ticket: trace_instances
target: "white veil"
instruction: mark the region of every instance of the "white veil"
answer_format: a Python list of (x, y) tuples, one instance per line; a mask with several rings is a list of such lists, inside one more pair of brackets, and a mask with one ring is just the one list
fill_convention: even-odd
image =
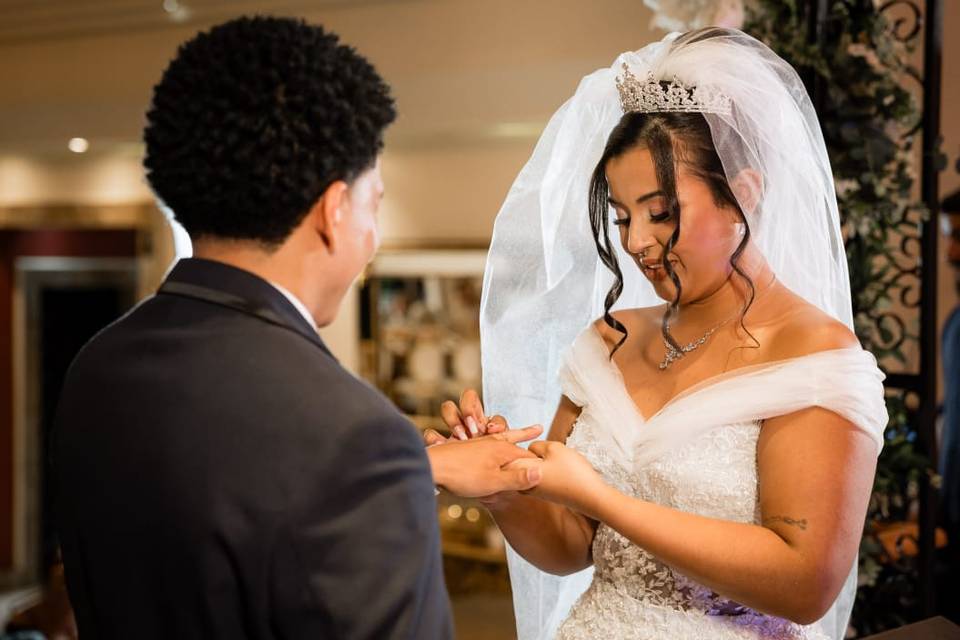
[[(734, 106), (729, 115), (704, 114), (729, 181), (745, 166), (757, 170), (763, 178), (760, 204), (748, 217), (752, 237), (782, 283), (852, 329), (849, 279), (831, 170), (818, 120), (800, 78), (791, 66), (757, 40), (737, 30), (716, 30), (707, 38), (671, 35), (638, 51), (621, 54), (612, 65), (584, 77), (573, 96), (552, 117), (529, 160), (510, 190), (496, 220), (484, 281), (481, 317), (484, 398), (489, 413), (504, 414), (512, 425), (550, 424), (561, 394), (557, 377), (560, 357), (584, 328), (603, 313), (603, 301), (613, 277), (599, 260), (590, 227), (587, 206), (590, 177), (610, 133), (623, 114), (615, 81), (626, 63), (635, 77), (669, 81), (677, 78), (687, 86), (711, 88), (730, 98)], [(591, 579), (592, 568), (564, 579), (541, 572), (510, 549), (509, 560), (519, 640), (548, 640)], [(624, 268), (624, 290), (615, 308), (637, 308), (662, 303), (638, 269)], [(839, 599), (820, 624), (831, 638), (843, 638), (856, 589), (854, 568)], [(621, 265), (632, 265), (617, 241), (613, 243)], [(701, 37), (709, 29), (691, 33)]]

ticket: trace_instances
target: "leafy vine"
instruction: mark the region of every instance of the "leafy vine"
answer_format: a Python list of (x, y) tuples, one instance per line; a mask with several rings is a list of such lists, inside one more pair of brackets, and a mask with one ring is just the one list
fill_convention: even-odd
[[(908, 62), (919, 32), (919, 9), (909, 0), (891, 0), (880, 6), (871, 0), (827, 0), (824, 14), (814, 23), (816, 2), (800, 0), (756, 0), (749, 6), (744, 30), (759, 38), (800, 71), (814, 96), (834, 174), (852, 285), (855, 329), (864, 347), (873, 352), (881, 363), (909, 367), (909, 350), (916, 345), (918, 326), (916, 310), (920, 303), (920, 228), (928, 213), (915, 194), (915, 169), (921, 113), (907, 84), (921, 76)], [(860, 581), (852, 624), (859, 637), (901, 625), (915, 617), (917, 598), (916, 564), (904, 553), (894, 558), (880, 542), (879, 534), (888, 523), (910, 520), (919, 477), (930, 472), (930, 463), (918, 450), (915, 413), (908, 408), (909, 394), (904, 390), (887, 388), (889, 418), (859, 558)], [(811, 37), (811, 24), (820, 31), (818, 37)]]

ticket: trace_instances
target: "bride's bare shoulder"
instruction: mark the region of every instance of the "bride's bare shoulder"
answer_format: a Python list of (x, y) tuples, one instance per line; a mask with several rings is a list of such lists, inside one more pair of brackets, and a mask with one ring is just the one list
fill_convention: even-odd
[(799, 296), (792, 294), (796, 299), (792, 309), (783, 319), (774, 333), (771, 343), (772, 357), (777, 360), (801, 356), (822, 351), (859, 347), (860, 343), (853, 331), (842, 323)]
[[(649, 335), (659, 335), (662, 318), (667, 306), (667, 304), (650, 307), (626, 309), (613, 312), (611, 315), (624, 326), (630, 339), (638, 338), (644, 342)], [(612, 327), (601, 317), (595, 321), (594, 325), (608, 347), (613, 348), (623, 338), (623, 334)]]

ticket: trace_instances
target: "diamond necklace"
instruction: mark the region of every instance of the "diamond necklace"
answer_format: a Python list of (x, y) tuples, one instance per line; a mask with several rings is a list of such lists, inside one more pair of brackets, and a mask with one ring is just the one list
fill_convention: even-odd
[[(679, 351), (667, 341), (666, 337), (662, 337), (666, 352), (664, 357), (659, 366), (659, 370), (665, 370), (674, 362), (703, 345), (713, 333), (731, 320), (729, 318), (711, 328), (698, 339), (691, 342), (686, 345), (681, 345)], [(669, 323), (666, 328), (669, 332)]]
[[(668, 342), (665, 336), (661, 336), (666, 350), (665, 355), (659, 366), (659, 370), (665, 370), (674, 362), (680, 359), (685, 355), (695, 350), (704, 344), (714, 332), (715, 332), (732, 319), (727, 318), (704, 333), (700, 338), (689, 343), (678, 350)], [(771, 288), (777, 279), (775, 273), (769, 284), (758, 294), (754, 298), (754, 302)], [(667, 333), (669, 331), (669, 322), (666, 326)]]

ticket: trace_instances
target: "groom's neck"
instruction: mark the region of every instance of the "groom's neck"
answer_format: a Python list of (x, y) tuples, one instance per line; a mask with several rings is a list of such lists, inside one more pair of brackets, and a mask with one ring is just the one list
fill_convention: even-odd
[(255, 274), (266, 280), (278, 283), (292, 291), (282, 282), (290, 279), (291, 269), (281, 250), (281, 246), (268, 245), (254, 240), (207, 237), (193, 239), (193, 253), (194, 257), (220, 262)]
[(332, 315), (326, 307), (336, 306), (327, 304), (324, 287), (317, 285), (316, 276), (323, 271), (315, 266), (316, 257), (302, 247), (296, 237), (292, 236), (279, 245), (269, 245), (253, 240), (243, 240), (207, 237), (195, 239), (193, 245), (195, 257), (220, 262), (249, 272), (275, 285), (279, 285), (303, 303), (310, 312), (319, 327), (332, 321)]

